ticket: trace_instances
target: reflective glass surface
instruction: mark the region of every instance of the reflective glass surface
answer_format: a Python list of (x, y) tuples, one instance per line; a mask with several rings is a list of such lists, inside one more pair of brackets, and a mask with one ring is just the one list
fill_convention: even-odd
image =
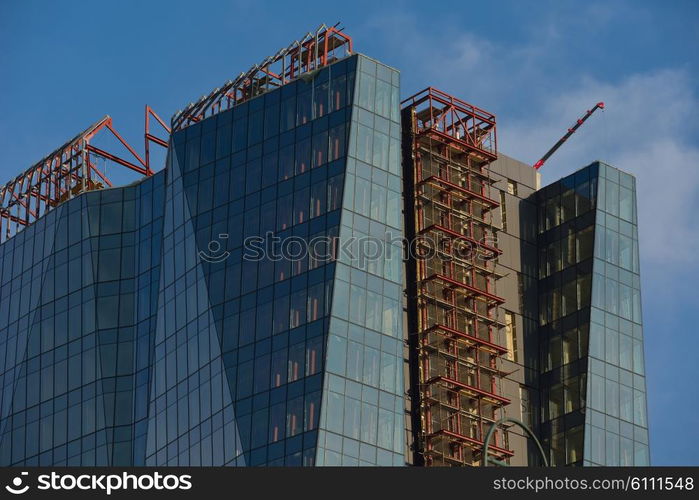
[(158, 290), (165, 174), (161, 172), (135, 186), (88, 193), (63, 204), (0, 246), (0, 388), (0, 464), (5, 465), (124, 465), (144, 463), (149, 382), (153, 372), (150, 360)]
[(403, 464), (401, 263), (400, 241), (389, 243), (379, 254), (339, 252), (339, 241), (403, 236), (400, 199), (398, 72), (358, 54), (336, 62), (316, 72), (172, 134), (166, 170), (136, 185), (85, 194), (66, 202), (0, 247), (0, 465), (228, 465)]
[(317, 460), (318, 465), (404, 465), (404, 430), (402, 294), (402, 238), (399, 99), (398, 72), (366, 57), (360, 55), (351, 125), (340, 232), (340, 247), (349, 250), (341, 252), (337, 261), (328, 343), (327, 373), (325, 377)]
[(542, 437), (552, 463), (558, 465), (647, 465), (649, 459), (644, 376), (637, 223), (635, 205), (635, 178), (603, 163), (597, 162), (539, 191), (539, 298)]

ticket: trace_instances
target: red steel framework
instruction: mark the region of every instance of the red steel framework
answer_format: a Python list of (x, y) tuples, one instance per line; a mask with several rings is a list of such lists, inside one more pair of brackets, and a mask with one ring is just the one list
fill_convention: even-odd
[[(228, 82), (174, 115), (170, 128), (150, 107), (146, 106), (145, 119), (145, 149), (143, 158), (130, 146), (114, 128), (111, 117), (106, 116), (60, 147), (15, 178), (0, 188), (0, 242), (4, 241), (62, 202), (82, 192), (113, 186), (105, 172), (100, 171), (93, 160), (97, 157), (113, 162), (145, 176), (154, 174), (150, 166), (150, 143), (167, 148), (168, 142), (150, 133), (151, 119), (155, 119), (168, 133), (182, 129), (191, 124), (285, 84), (301, 76), (312, 72), (343, 57), (352, 53), (352, 40), (337, 24), (331, 27), (323, 25), (239, 75), (236, 79)], [(128, 151), (132, 158), (126, 159), (96, 147), (90, 143), (94, 136), (104, 130), (109, 131)]]
[[(500, 204), (490, 197), (491, 183), (488, 166), (497, 156), (495, 116), (434, 88), (428, 88), (403, 101), (403, 153), (407, 236), (418, 242), (408, 264), (408, 290), (412, 381), (420, 389), (412, 395), (413, 429), (415, 437), (414, 450), (426, 466), (481, 465), (483, 440), (491, 424), (499, 419), (509, 400), (498, 394), (503, 373), (499, 368), (499, 360), (508, 350), (499, 343), (500, 330), (505, 326), (498, 317), (498, 306), (505, 301), (495, 294), (495, 263), (501, 252), (496, 246), (492, 213)], [(508, 446), (506, 429), (497, 429), (490, 456), (505, 460), (513, 455)]]
[[(152, 117), (169, 134), (171, 128), (147, 105), (145, 111), (145, 130), (144, 134), (145, 154), (143, 159), (134, 149), (114, 128), (112, 118), (107, 115), (58, 148), (11, 181), (0, 187), (0, 242), (4, 242), (19, 231), (36, 220), (61, 203), (83, 192), (113, 186), (105, 172), (99, 169), (97, 159), (101, 158), (117, 164), (147, 177), (153, 174), (150, 162), (150, 142), (167, 148), (168, 142), (152, 134), (150, 128)], [(128, 160), (90, 144), (94, 137), (102, 131), (107, 131), (123, 145), (131, 156)]]
[(202, 97), (195, 103), (191, 103), (183, 110), (177, 112), (172, 118), (172, 129), (176, 131), (266, 92), (279, 87), (303, 75), (314, 71), (340, 58), (352, 53), (352, 38), (342, 32), (339, 23), (331, 27), (322, 24), (315, 32), (308, 32), (305, 36), (289, 45), (241, 74), (234, 80), (230, 80), (221, 87)]

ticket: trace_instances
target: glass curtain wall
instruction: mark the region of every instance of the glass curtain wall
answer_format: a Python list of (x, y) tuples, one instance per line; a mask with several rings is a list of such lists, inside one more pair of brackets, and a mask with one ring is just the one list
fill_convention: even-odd
[(358, 61), (354, 104), (352, 111), (340, 233), (340, 249), (336, 270), (328, 343), (327, 363), (317, 456), (317, 465), (404, 465), (405, 436), (403, 387), (402, 248), (403, 224), (402, 217), (400, 153), (399, 72), (360, 54)]
[(644, 379), (637, 222), (634, 178), (610, 166), (597, 162), (539, 191), (539, 289), (540, 359), (542, 398), (542, 437), (552, 465), (648, 465), (648, 438)]
[(159, 272), (164, 171), (134, 186), (88, 193), (66, 202), (0, 246), (0, 389), (0, 464), (37, 466), (124, 465), (144, 465), (148, 390), (151, 373), (150, 356), (155, 315)]

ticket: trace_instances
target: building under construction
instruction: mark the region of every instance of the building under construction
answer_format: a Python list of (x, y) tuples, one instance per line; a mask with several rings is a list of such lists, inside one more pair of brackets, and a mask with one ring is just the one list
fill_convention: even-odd
[[(511, 402), (501, 395), (503, 371), (498, 359), (508, 352), (502, 344), (501, 330), (504, 326), (497, 309), (505, 300), (496, 295), (496, 262), (501, 250), (495, 246), (497, 241), (494, 214), (500, 204), (493, 197), (490, 163), (497, 158), (495, 116), (433, 88), (429, 88), (403, 102), (402, 118), (405, 215), (408, 240), (415, 242), (415, 250), (408, 261), (407, 284), (409, 337), (411, 356), (413, 404), (420, 410), (415, 413), (417, 440), (425, 465), (478, 465), (482, 459), (484, 433), (504, 414), (503, 407)], [(504, 459), (512, 455), (504, 432), (497, 430), (492, 448), (494, 454)]]
[[(401, 101), (400, 72), (355, 51), (352, 38), (340, 27), (322, 25), (176, 113), (168, 124), (146, 106), (143, 153), (127, 142), (107, 116), (42, 159), (0, 189), (0, 464), (17, 466), (312, 465), (453, 466), (506, 465), (648, 465), (648, 451), (635, 178), (599, 161), (541, 189), (538, 169), (602, 104), (590, 110), (534, 167), (498, 154), (496, 116), (432, 86)], [(246, 258), (248, 238), (267, 235), (306, 243), (312, 251), (300, 256)], [(349, 241), (370, 242), (383, 250), (369, 257), (341, 251)], [(135, 183), (115, 186), (104, 165), (115, 165), (138, 176)], [(168, 149), (164, 169), (151, 160), (152, 144)], [(124, 154), (95, 145), (101, 135), (110, 135)], [(525, 428), (544, 446), (542, 455)], [(331, 243), (316, 253), (318, 239)], [(469, 88), (452, 88), (467, 98)]]

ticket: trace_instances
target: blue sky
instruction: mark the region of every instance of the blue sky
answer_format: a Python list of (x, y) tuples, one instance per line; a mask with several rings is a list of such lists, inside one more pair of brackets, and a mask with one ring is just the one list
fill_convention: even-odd
[(699, 464), (699, 392), (696, 385), (699, 378), (699, 330), (696, 325), (699, 240), (699, 101), (699, 3), (691, 1), (656, 2), (564, 1), (420, 2), (266, 2), (262, 1), (138, 2), (43, 2), (2, 0), (0, 8), (0, 184), (10, 179), (102, 116), (110, 113), (118, 130), (141, 150), (144, 104), (151, 104), (167, 121), (174, 112), (320, 24), (341, 21), (354, 40), (355, 49), (401, 69), (404, 97), (432, 84), (497, 114), (501, 152), (533, 164), (583, 111), (602, 99), (607, 105), (605, 112), (594, 116), (546, 165), (542, 173), (546, 184), (598, 158), (638, 176), (644, 314), (652, 464)]

